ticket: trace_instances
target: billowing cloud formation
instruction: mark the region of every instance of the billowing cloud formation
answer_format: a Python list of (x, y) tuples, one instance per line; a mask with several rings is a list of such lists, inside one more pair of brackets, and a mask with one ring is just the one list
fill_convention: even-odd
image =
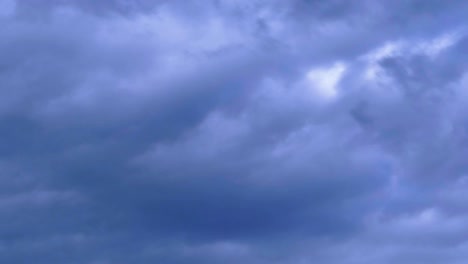
[(467, 4), (462, 1), (312, 1), (296, 0), (130, 1), (0, 0), (0, 138), (0, 263), (81, 263), (85, 264), (164, 263), (292, 263), (343, 263), (462, 263), (468, 256), (468, 213), (466, 189), (468, 185), (468, 136), (467, 63), (465, 56), (468, 47), (464, 21)]

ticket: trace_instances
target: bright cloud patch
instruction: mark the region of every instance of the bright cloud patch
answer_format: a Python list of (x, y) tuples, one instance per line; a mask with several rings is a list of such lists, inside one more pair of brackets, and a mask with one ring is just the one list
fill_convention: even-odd
[(325, 100), (330, 100), (335, 98), (339, 93), (338, 89), (338, 85), (346, 69), (345, 65), (341, 63), (337, 63), (332, 66), (327, 68), (319, 68), (311, 70), (307, 72), (306, 79), (308, 83), (310, 88), (314, 94)]

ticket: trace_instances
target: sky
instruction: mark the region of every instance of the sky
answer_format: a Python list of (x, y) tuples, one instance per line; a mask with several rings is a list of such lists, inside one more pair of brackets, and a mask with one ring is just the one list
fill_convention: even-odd
[(466, 25), (467, 1), (426, 0), (115, 0), (0, 0), (0, 263), (137, 264), (310, 264), (462, 264), (468, 259), (468, 40)]

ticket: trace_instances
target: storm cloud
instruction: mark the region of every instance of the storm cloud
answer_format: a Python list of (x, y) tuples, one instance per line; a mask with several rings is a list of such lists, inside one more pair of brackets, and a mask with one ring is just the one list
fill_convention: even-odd
[(160, 263), (177, 264), (192, 263), (371, 264), (409, 263), (459, 264), (468, 258), (468, 121), (468, 73), (466, 19), (468, 4), (463, 1), (412, 0), (404, 1), (229, 0), (181, 1), (0, 0), (0, 263), (48, 263), (93, 264)]

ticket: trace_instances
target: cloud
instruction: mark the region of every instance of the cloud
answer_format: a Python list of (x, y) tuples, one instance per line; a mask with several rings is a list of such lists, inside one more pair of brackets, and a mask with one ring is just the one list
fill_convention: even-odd
[(466, 4), (416, 0), (387, 2), (361, 1), (352, 5), (346, 1), (252, 1), (234, 0), (212, 1), (46, 1), (0, 1), (0, 58), (0, 155), (0, 261), (7, 263), (194, 263), (339, 263), (346, 259), (351, 263), (461, 263), (466, 257), (466, 185), (466, 81), (466, 33), (463, 22)]

